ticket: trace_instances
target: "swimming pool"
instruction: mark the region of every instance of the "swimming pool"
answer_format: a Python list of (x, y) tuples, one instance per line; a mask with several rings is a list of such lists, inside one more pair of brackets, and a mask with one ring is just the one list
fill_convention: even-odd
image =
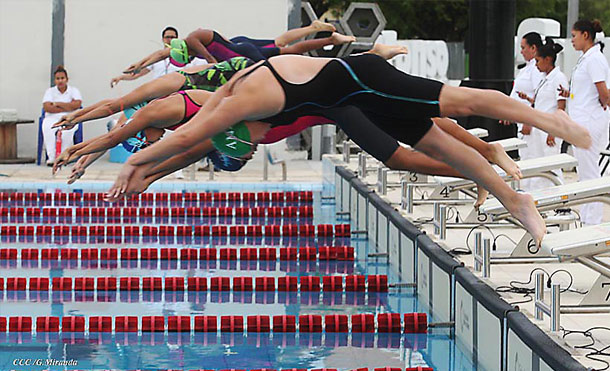
[(258, 188), (212, 189), (189, 192), (159, 192), (117, 205), (105, 204), (92, 189), (75, 191), (76, 196), (27, 188), (0, 191), (1, 246), (0, 269), (3, 278), (0, 305), (0, 320), (6, 317), (6, 332), (0, 331), (0, 369), (312, 369), (329, 368), (334, 369), (431, 367), (437, 370), (472, 370), (476, 368), (450, 337), (449, 330), (435, 329), (426, 334), (403, 334), (399, 326), (405, 314), (428, 311), (410, 289), (384, 288), (383, 277), (391, 284), (401, 281), (390, 269), (386, 257), (369, 257), (375, 250), (366, 240), (335, 236), (346, 232), (335, 214), (334, 204), (320, 195), (321, 186), (310, 187), (314, 195), (275, 185), (271, 191), (264, 191)]

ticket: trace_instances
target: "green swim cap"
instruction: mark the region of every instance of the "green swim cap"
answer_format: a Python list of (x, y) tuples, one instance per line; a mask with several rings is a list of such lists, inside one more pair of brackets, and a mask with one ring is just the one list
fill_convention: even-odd
[(177, 62), (184, 65), (188, 63), (189, 59), (188, 48), (186, 42), (182, 39), (176, 39), (171, 39), (170, 48), (171, 48), (170, 53), (170, 57)]
[(227, 130), (216, 135), (211, 139), (214, 146), (217, 150), (231, 157), (239, 158), (252, 151), (252, 146), (250, 132), (244, 121), (241, 121)]

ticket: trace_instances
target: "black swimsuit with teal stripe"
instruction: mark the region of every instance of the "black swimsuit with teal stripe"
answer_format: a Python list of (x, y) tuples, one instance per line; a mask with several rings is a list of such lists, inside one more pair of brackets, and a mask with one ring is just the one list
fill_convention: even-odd
[(372, 116), (385, 117), (389, 119), (384, 121), (400, 122), (405, 124), (397, 124), (390, 128), (380, 123), (384, 130), (398, 140), (414, 146), (432, 126), (431, 118), (440, 116), (439, 97), (442, 86), (441, 82), (409, 75), (396, 69), (382, 58), (371, 53), (332, 60), (324, 66), (314, 78), (304, 84), (295, 84), (285, 81), (267, 60), (248, 73), (262, 66), (269, 68), (285, 92), (285, 103), (283, 111), (274, 116), (261, 120), (270, 123), (274, 126), (287, 125), (295, 121), (297, 117), (314, 114), (324, 114), (325, 109), (350, 105), (356, 107)]

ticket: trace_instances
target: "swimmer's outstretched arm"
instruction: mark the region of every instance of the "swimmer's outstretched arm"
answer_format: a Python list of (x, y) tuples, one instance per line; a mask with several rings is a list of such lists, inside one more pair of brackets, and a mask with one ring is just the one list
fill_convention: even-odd
[[(102, 118), (106, 117), (125, 109), (141, 103), (145, 101), (149, 101), (178, 91), (184, 83), (185, 76), (177, 72), (173, 72), (146, 83), (138, 87), (129, 93), (117, 99), (110, 99), (104, 100), (76, 112), (76, 115), (68, 115), (52, 126), (55, 127), (63, 126), (69, 128), (74, 127), (76, 122), (80, 122)], [(213, 64), (207, 64), (199, 66), (186, 67), (183, 71), (189, 73), (195, 73), (210, 68)]]
[(103, 105), (111, 103), (115, 99), (107, 99), (98, 102), (94, 104), (77, 110), (73, 112), (62, 117), (60, 121), (52, 125), (52, 128), (61, 127), (68, 130), (74, 127), (77, 123), (82, 122), (82, 116), (94, 110)]
[[(99, 138), (103, 137), (108, 134), (115, 132), (124, 125), (123, 124), (127, 121), (125, 115), (121, 115), (116, 125), (113, 126), (108, 133), (102, 135), (82, 142), (74, 145), (68, 148), (61, 153), (55, 160), (52, 170), (53, 174), (57, 173), (61, 167), (76, 159), (81, 156), (77, 157), (73, 156), (74, 153), (86, 147), (95, 143)], [(97, 155), (96, 159), (99, 157)], [(81, 161), (79, 160), (77, 163)]]
[[(115, 201), (126, 195), (140, 193), (147, 189), (150, 184), (174, 172), (200, 160), (214, 149), (210, 139), (194, 146), (183, 152), (166, 160), (157, 162), (150, 162), (146, 164), (135, 166), (128, 163), (124, 165), (115, 182), (108, 192), (106, 199), (111, 202)], [(162, 143), (162, 141), (150, 147), (151, 148)]]
[(111, 148), (126, 140), (142, 130), (153, 127), (162, 128), (179, 122), (183, 113), (183, 106), (179, 104), (183, 97), (176, 95), (159, 100), (153, 102), (136, 112), (128, 125), (118, 125), (109, 132), (98, 137), (88, 141), (85, 145), (80, 144), (70, 147), (59, 156), (55, 163), (54, 168), (70, 162), (84, 155), (106, 150)]
[(94, 154), (84, 156), (80, 158), (77, 162), (72, 168), (71, 174), (68, 179), (67, 184), (72, 184), (79, 179), (85, 174), (85, 169), (99, 158), (104, 155), (106, 151), (102, 151)]
[(138, 74), (142, 69), (147, 67), (157, 62), (165, 59), (170, 56), (170, 48), (164, 48), (154, 52), (137, 62), (132, 64), (125, 69), (122, 73), (129, 74)]

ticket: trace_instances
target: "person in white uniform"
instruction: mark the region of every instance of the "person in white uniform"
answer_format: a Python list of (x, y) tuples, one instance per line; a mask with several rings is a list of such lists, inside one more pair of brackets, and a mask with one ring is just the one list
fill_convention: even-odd
[[(609, 136), (609, 129), (608, 125), (610, 118), (608, 107), (609, 94), (606, 82), (610, 72), (608, 63), (602, 52), (603, 45), (595, 42), (596, 34), (602, 32), (600, 21), (579, 20), (574, 25), (571, 32), (572, 36), (572, 43), (575, 49), (583, 52), (572, 72), (571, 81), (568, 89), (562, 89), (562, 95), (568, 98), (568, 113), (574, 121), (588, 129), (593, 140), (591, 148), (587, 149), (574, 148), (574, 155), (578, 161), (577, 173), (579, 181), (598, 178), (602, 177), (599, 165), (600, 151), (607, 147)], [(599, 203), (591, 203), (581, 206), (581, 219), (583, 223), (590, 225), (601, 224), (603, 215), (603, 205)]]
[[(71, 129), (58, 132), (58, 128), (52, 128), (52, 125), (59, 121), (66, 113), (71, 112), (79, 108), (82, 104), (82, 97), (80, 92), (77, 88), (68, 85), (68, 74), (64, 67), (60, 65), (56, 69), (54, 73), (54, 78), (55, 86), (47, 89), (43, 98), (43, 108), (45, 112), (45, 116), (42, 125), (43, 136), (48, 159), (46, 164), (51, 167), (57, 154), (74, 145), (74, 134), (78, 127), (78, 125)], [(61, 148), (56, 148), (56, 144), (61, 141)]]
[[(566, 98), (561, 95), (561, 87), (568, 86), (568, 81), (566, 77), (559, 68), (555, 65), (557, 54), (564, 49), (561, 45), (554, 43), (553, 38), (547, 37), (544, 44), (538, 48), (535, 58), (537, 69), (543, 74), (543, 78), (535, 90), (532, 97), (520, 92), (519, 96), (531, 103), (533, 108), (546, 112), (552, 113), (559, 109), (566, 110)], [(528, 153), (534, 158), (546, 157), (560, 153), (561, 145), (555, 137), (536, 128), (531, 128), (528, 137), (529, 149)], [(554, 185), (550, 180), (543, 178), (532, 178), (528, 184), (529, 190), (543, 189)], [(552, 171), (562, 180), (562, 171), (560, 169)]]
[[(205, 59), (196, 58), (190, 63), (187, 66), (181, 67), (176, 66), (170, 62), (169, 57), (143, 69), (138, 74), (123, 74), (112, 79), (111, 82), (111, 88), (117, 85), (121, 81), (129, 81), (137, 79), (150, 73), (154, 79), (165, 75), (172, 72), (175, 72), (189, 66), (193, 66), (207, 64)], [(162, 32), (162, 42), (165, 47), (169, 46), (172, 40), (178, 38), (178, 33), (177, 29), (171, 26), (167, 26)]]
[[(541, 36), (536, 32), (529, 32), (522, 37), (520, 45), (521, 52), (526, 64), (517, 75), (515, 79), (513, 88), (509, 97), (528, 105), (532, 104), (528, 101), (520, 97), (520, 94), (532, 97), (536, 88), (544, 76), (536, 67), (536, 62), (535, 58), (537, 50), (542, 44)], [(519, 150), (519, 156), (521, 160), (529, 159), (536, 157), (529, 151), (532, 146), (530, 134), (532, 128), (528, 125), (523, 125), (517, 122), (517, 137), (527, 142), (527, 147)], [(529, 179), (521, 180), (521, 189), (529, 190)], [(500, 121), (506, 125), (511, 124), (506, 121)]]

